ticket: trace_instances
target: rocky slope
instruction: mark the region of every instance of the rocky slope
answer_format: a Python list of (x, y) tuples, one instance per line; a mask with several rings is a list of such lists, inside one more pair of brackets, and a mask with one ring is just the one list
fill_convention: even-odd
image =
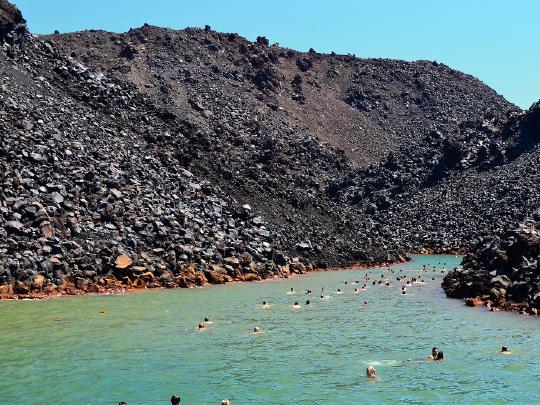
[[(537, 314), (540, 307), (540, 268), (537, 264), (540, 251), (539, 220), (540, 194), (537, 190), (540, 178), (537, 167), (540, 160), (540, 103), (536, 103), (523, 117), (518, 117), (508, 124), (501, 134), (506, 144), (505, 155), (512, 163), (499, 168), (495, 177), (504, 185), (511, 185), (511, 189), (503, 189), (499, 196), (501, 210), (506, 204), (507, 212), (495, 212), (509, 223), (503, 231), (493, 233), (479, 239), (463, 261), (463, 269), (450, 272), (445, 278), (443, 287), (449, 297), (465, 298), (470, 305), (488, 304), (494, 308), (516, 309)], [(514, 211), (527, 218), (517, 226), (510, 220)], [(482, 186), (477, 182), (476, 187)]]
[(127, 287), (180, 286), (281, 276), (318, 267), (402, 260), (405, 251), (466, 251), (474, 240), (495, 235), (539, 209), (537, 186), (539, 106), (524, 114), (481, 82), (438, 63), (361, 59), (348, 55), (302, 53), (272, 45), (262, 36), (253, 43), (235, 34), (216, 33), (209, 28), (177, 31), (146, 26), (121, 34), (100, 31), (34, 36), (28, 33), (21, 13), (4, 0), (0, 0), (0, 183), (0, 295), (88, 291)]
[(466, 304), (472, 306), (486, 305), (494, 309), (518, 310), (529, 313), (538, 314), (540, 310), (540, 269), (539, 265), (540, 243), (540, 216), (538, 214), (516, 227), (510, 228), (502, 235), (483, 239), (477, 245), (464, 259), (462, 269), (456, 269), (445, 276), (443, 287), (449, 297), (466, 299)]
[(321, 54), (312, 49), (306, 53), (271, 45), (266, 38), (260, 36), (254, 44), (237, 35), (192, 28), (178, 31), (146, 25), (122, 34), (99, 31), (88, 31), (50, 36), (64, 51), (106, 75), (131, 82), (141, 91), (174, 112), (182, 113), (203, 127), (212, 130), (258, 112), (266, 114), (269, 128), (284, 126), (309, 133), (322, 141), (344, 151), (354, 165), (363, 166), (378, 162), (391, 151), (416, 142), (432, 131), (454, 133), (463, 124), (516, 108), (478, 80), (436, 62), (419, 61), (414, 63), (379, 59), (360, 59), (351, 55)]
[(461, 125), (459, 132), (448, 134), (434, 132), (418, 143), (390, 156), (379, 165), (359, 172), (332, 185), (327, 191), (338, 200), (356, 206), (361, 215), (369, 215), (371, 219), (391, 229), (392, 240), (399, 240), (412, 250), (424, 248), (436, 251), (466, 251), (478, 237), (499, 234), (508, 226), (531, 214), (540, 207), (540, 193), (537, 187), (539, 180), (537, 165), (540, 157), (537, 145), (538, 131), (536, 118), (540, 110), (536, 104), (526, 115), (515, 112), (495, 114), (491, 119)]
[(243, 206), (213, 185), (198, 178), (184, 168), (178, 150), (163, 147), (164, 140), (174, 137), (179, 148), (190, 148), (188, 140), (199, 139), (193, 126), (158, 109), (134, 91), (91, 71), (73, 59), (66, 58), (48, 41), (34, 38), (27, 32), (21, 16), (8, 4), (1, 1), (0, 109), (0, 295), (88, 291), (92, 292), (124, 286), (183, 286), (236, 279), (254, 279), (306, 269), (300, 261), (291, 262), (274, 244), (275, 231), (248, 206)]

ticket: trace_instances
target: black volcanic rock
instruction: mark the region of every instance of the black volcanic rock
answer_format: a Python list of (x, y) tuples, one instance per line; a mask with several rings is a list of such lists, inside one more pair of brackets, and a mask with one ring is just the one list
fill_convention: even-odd
[(0, 0), (0, 38), (3, 38), (6, 34), (14, 29), (17, 25), (22, 24), (26, 22), (22, 16), (21, 12), (13, 5), (6, 0)]
[[(539, 105), (524, 113), (476, 79), (439, 63), (365, 59), (344, 55), (297, 52), (272, 45), (262, 36), (254, 43), (234, 34), (225, 34), (206, 29), (169, 30), (147, 25), (122, 34), (96, 31), (33, 37), (27, 33), (21, 14), (8, 3), (2, 1), (0, 63), (0, 227), (0, 294), (81, 290), (93, 292), (120, 286), (186, 286), (279, 276), (319, 267), (400, 260), (406, 251), (464, 252), (477, 240), (488, 240), (539, 209)], [(496, 299), (530, 297), (529, 278), (513, 281), (509, 274), (498, 275), (488, 293)], [(446, 289), (452, 295), (483, 291), (484, 272), (471, 272), (472, 279)], [(508, 249), (498, 260), (519, 261), (519, 250)]]
[(457, 269), (444, 276), (443, 287), (449, 297), (470, 299), (477, 298), (494, 308), (511, 309), (519, 310), (537, 314), (540, 309), (540, 269), (539, 265), (540, 243), (540, 223), (538, 214), (515, 227), (511, 227), (502, 235), (484, 239), (479, 242), (464, 259), (462, 269)]

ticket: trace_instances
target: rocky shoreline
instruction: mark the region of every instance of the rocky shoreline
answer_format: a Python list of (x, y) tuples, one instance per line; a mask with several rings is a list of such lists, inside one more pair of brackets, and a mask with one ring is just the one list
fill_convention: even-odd
[(443, 281), (442, 286), (448, 296), (452, 298), (463, 298), (467, 306), (485, 306), (493, 310), (505, 310), (536, 315), (540, 314), (540, 221), (540, 212), (534, 216), (515, 227), (509, 227), (503, 235), (487, 238), (481, 241), (464, 257), (462, 269), (457, 269), (447, 274)]
[[(288, 266), (282, 268), (280, 272), (269, 276), (261, 276), (254, 273), (238, 274), (234, 277), (229, 276), (218, 266), (214, 266), (212, 271), (201, 273), (196, 271), (194, 267), (189, 268), (187, 272), (179, 276), (167, 276), (158, 280), (152, 277), (152, 273), (147, 274), (133, 280), (129, 279), (119, 280), (115, 278), (107, 278), (98, 283), (75, 283), (70, 280), (59, 286), (42, 285), (38, 283), (34, 284), (29, 288), (15, 293), (11, 285), (0, 285), (0, 300), (36, 300), (56, 298), (68, 296), (101, 295), (122, 294), (141, 291), (149, 289), (157, 290), (161, 289), (192, 288), (237, 282), (252, 282), (283, 279), (305, 275), (315, 272), (325, 272), (339, 270), (361, 270), (373, 267), (388, 267), (394, 264), (406, 262), (410, 258), (402, 257), (391, 263), (387, 262), (364, 264), (355, 264), (333, 268), (314, 268), (312, 264), (305, 264), (299, 261), (294, 261)], [(38, 281), (47, 282), (41, 279)]]

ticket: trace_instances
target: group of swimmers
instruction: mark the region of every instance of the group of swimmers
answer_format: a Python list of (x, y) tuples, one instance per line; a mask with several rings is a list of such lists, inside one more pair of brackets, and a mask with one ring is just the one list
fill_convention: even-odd
[[(427, 356), (427, 360), (436, 361), (441, 361), (445, 359), (444, 353), (437, 347), (433, 347), (431, 353)], [(366, 374), (367, 378), (372, 379), (378, 379), (378, 374), (377, 376), (376, 369), (372, 365), (368, 365), (366, 369)], [(499, 353), (503, 355), (510, 355), (511, 353), (506, 345), (502, 347)]]
[[(407, 286), (411, 286), (415, 284), (426, 284), (422, 278), (412, 277), (409, 280), (403, 275), (395, 277), (398, 282), (404, 282), (406, 285), (401, 286), (401, 294), (407, 294)], [(372, 281), (373, 285), (380, 285), (384, 282), (385, 287), (389, 288), (393, 288), (394, 286), (390, 284), (388, 277), (381, 273), (381, 279)], [(362, 288), (355, 287), (353, 293), (359, 293), (366, 290), (368, 287), (367, 282), (371, 280), (367, 273), (364, 276), (364, 282)], [(205, 331), (207, 325), (212, 323), (206, 316), (203, 322), (199, 323), (198, 328), (199, 331)], [(254, 326), (252, 333), (256, 334), (263, 332), (259, 326)], [(300, 309), (301, 307), (299, 301), (295, 301), (291, 308), (296, 309)], [(268, 301), (262, 301), (261, 308), (270, 308)], [(297, 294), (297, 293), (292, 286), (286, 294)], [(331, 297), (329, 296), (320, 294), (320, 300), (325, 300)], [(305, 293), (307, 295), (312, 295), (313, 293), (312, 289), (307, 289)], [(340, 287), (336, 289), (336, 294), (344, 294)], [(351, 283), (353, 285), (359, 285), (361, 284), (360, 280), (356, 280)], [(311, 300), (307, 299), (304, 305), (311, 305)], [(422, 271), (427, 272), (428, 270), (424, 264)], [(362, 305), (364, 306), (368, 306), (368, 301), (364, 301)], [(321, 287), (321, 292), (326, 292), (325, 288)], [(394, 269), (390, 269), (390, 273), (394, 273)], [(344, 281), (344, 285), (348, 285), (348, 281)], [(436, 270), (435, 265), (433, 269), (434, 273)], [(436, 280), (433, 276), (431, 280)], [(403, 268), (398, 271), (402, 272)]]

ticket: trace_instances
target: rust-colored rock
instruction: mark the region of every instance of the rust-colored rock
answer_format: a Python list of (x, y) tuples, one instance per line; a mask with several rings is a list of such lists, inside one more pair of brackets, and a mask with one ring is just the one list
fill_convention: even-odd
[(119, 255), (116, 259), (115, 264), (117, 269), (124, 269), (132, 265), (133, 263), (133, 261), (126, 255)]

